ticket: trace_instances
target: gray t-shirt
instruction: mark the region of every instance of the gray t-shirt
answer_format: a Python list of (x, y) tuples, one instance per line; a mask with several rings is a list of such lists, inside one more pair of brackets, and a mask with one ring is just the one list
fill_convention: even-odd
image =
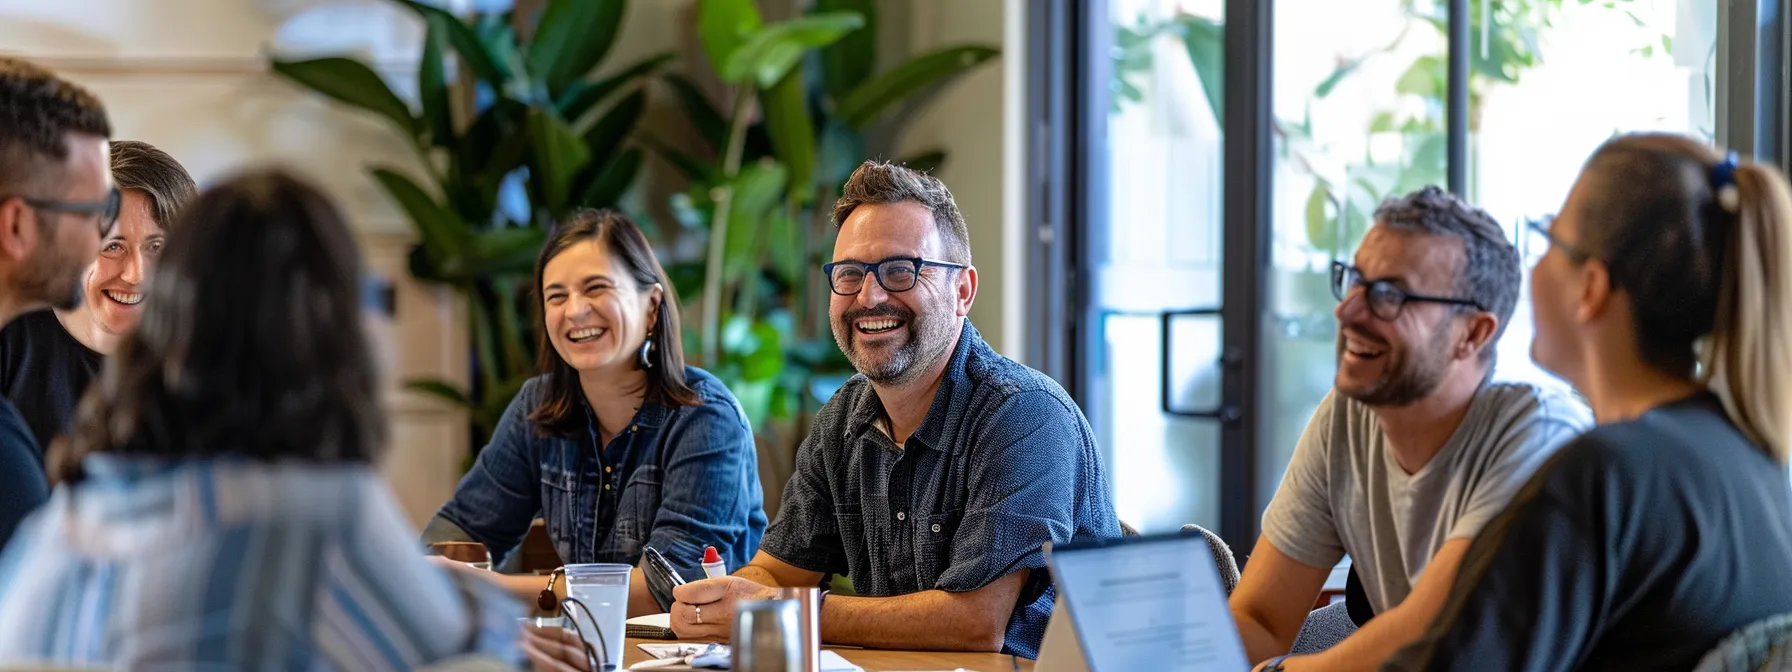
[(1402, 603), (1437, 550), (1449, 539), (1474, 537), (1486, 523), (1502, 511), (1518, 489), (1557, 448), (1593, 425), (1588, 409), (1565, 391), (1523, 383), (1489, 382), (1479, 390), (1453, 436), (1423, 468), (1409, 475), (1399, 466), (1385, 440), (1378, 417), (1365, 405), (1336, 393), (1329, 394), (1311, 418), (1263, 520), (1263, 534), (1280, 552), (1308, 566), (1331, 568), (1348, 553), (1376, 613)]

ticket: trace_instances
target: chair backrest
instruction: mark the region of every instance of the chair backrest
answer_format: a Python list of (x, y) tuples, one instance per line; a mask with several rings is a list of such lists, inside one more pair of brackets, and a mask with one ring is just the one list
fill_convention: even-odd
[(1207, 544), (1218, 569), (1222, 584), (1228, 595), (1237, 587), (1240, 575), (1234, 554), (1227, 543), (1213, 532), (1194, 524), (1187, 524), (1182, 527), (1183, 531), (1197, 532), (1203, 537)]
[(1337, 645), (1354, 632), (1358, 628), (1350, 615), (1346, 603), (1339, 601), (1312, 611), (1304, 622), (1291, 647), (1290, 653), (1298, 655), (1318, 653)]
[(1703, 657), (1693, 672), (1757, 672), (1792, 669), (1792, 614), (1782, 614), (1757, 621), (1734, 632)]

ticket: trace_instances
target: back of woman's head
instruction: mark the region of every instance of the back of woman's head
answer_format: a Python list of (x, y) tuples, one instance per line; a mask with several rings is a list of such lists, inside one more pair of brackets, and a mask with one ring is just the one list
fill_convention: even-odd
[(1607, 264), (1614, 289), (1623, 289), (1630, 298), (1639, 350), (1646, 364), (1676, 375), (1699, 375), (1717, 393), (1736, 425), (1783, 464), (1792, 445), (1792, 278), (1792, 193), (1780, 171), (1766, 164), (1735, 160), (1689, 138), (1662, 134), (1638, 134), (1611, 139), (1592, 155), (1583, 171), (1584, 195), (1579, 204), (1579, 244)]
[(338, 210), (317, 189), (278, 169), (244, 173), (200, 195), (182, 214), (147, 291), (146, 309), (139, 324), (107, 364), (106, 372), (82, 402), (61, 476), (79, 479), (79, 456), (95, 452), (176, 458), (226, 456), (323, 462), (371, 462), (385, 436), (377, 398), (377, 375), (361, 321), (359, 256), (356, 245)]

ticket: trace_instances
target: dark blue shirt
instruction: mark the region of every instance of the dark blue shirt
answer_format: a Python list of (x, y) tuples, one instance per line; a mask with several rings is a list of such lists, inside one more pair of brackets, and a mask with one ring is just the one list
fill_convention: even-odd
[(587, 409), (587, 429), (574, 436), (543, 436), (528, 417), (546, 396), (545, 378), (528, 381), (503, 415), (491, 441), (425, 532), (426, 542), (458, 536), (442, 526), (449, 523), (471, 539), (486, 544), (498, 561), (518, 545), (539, 512), (563, 563), (638, 563), (644, 546), (652, 545), (692, 580), (703, 577), (699, 567), (706, 546), (715, 546), (731, 571), (746, 564), (756, 551), (766, 523), (753, 434), (743, 411), (724, 385), (705, 371), (687, 366), (686, 381), (700, 397), (700, 405), (675, 408), (645, 402), (629, 426), (599, 451), (596, 424)]
[(1077, 406), (1054, 380), (992, 351), (968, 320), (923, 423), (901, 447), (879, 428), (885, 411), (866, 378), (855, 375), (819, 412), (810, 435), (798, 449), (795, 472), (785, 490), (781, 513), (764, 538), (763, 550), (784, 562), (809, 571), (849, 575), (858, 596), (896, 596), (934, 589), (956, 592), (976, 590), (1019, 570), (1034, 569), (1010, 617), (1003, 651), (1035, 658), (1055, 599), (1041, 544), (1121, 535), (1093, 433)]
[(39, 451), (24, 420), (10, 402), (0, 399), (0, 548), (4, 548), (14, 531), (25, 518), (48, 499), (48, 487)]

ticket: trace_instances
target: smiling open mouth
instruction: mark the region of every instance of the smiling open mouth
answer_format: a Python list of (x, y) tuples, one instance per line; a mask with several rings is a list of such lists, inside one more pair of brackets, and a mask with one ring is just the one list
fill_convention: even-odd
[(593, 327), (587, 328), (576, 329), (570, 332), (567, 337), (570, 342), (577, 343), (583, 343), (591, 341), (601, 337), (607, 332), (607, 328), (600, 328)]
[(891, 318), (864, 319), (856, 323), (855, 327), (860, 333), (869, 334), (879, 334), (888, 332), (899, 328), (905, 324), (903, 321)]
[(117, 303), (129, 306), (133, 306), (139, 304), (143, 299), (143, 294), (139, 292), (129, 292), (114, 290), (102, 290), (102, 294), (109, 299)]
[(1345, 351), (1358, 359), (1371, 360), (1385, 354), (1385, 349), (1354, 338), (1345, 337)]

